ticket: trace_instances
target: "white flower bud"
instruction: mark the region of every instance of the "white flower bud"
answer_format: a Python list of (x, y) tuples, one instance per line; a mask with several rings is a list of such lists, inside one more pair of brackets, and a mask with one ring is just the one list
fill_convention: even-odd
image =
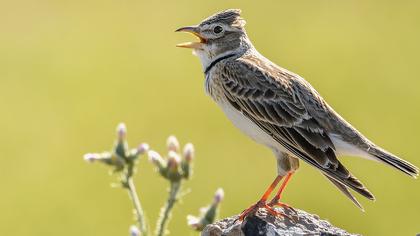
[(174, 169), (178, 167), (181, 161), (181, 159), (179, 155), (174, 151), (169, 151), (168, 156), (168, 166), (170, 169)]
[(149, 151), (148, 152), (149, 161), (150, 161), (156, 165), (160, 166), (159, 165), (163, 162), (163, 159), (160, 154), (155, 151), (151, 150)]
[(184, 157), (187, 162), (191, 162), (194, 158), (195, 152), (194, 147), (192, 143), (188, 143), (184, 146), (183, 155)]
[(120, 123), (117, 127), (117, 133), (118, 137), (120, 140), (125, 138), (127, 133), (127, 129), (125, 124), (124, 123)]
[(180, 150), (180, 146), (179, 142), (175, 136), (172, 135), (168, 137), (167, 142), (167, 147), (169, 151), (179, 152), (178, 151)]
[(187, 215), (187, 224), (194, 229), (198, 230), (201, 226), (201, 219), (192, 215)]
[(129, 230), (130, 232), (130, 236), (140, 236), (140, 230), (136, 227), (138, 226), (132, 225)]
[(101, 159), (101, 155), (97, 153), (89, 153), (85, 154), (83, 158), (85, 158), (83, 159), (89, 163), (93, 163), (93, 162), (98, 160)]
[(224, 190), (222, 188), (218, 188), (216, 192), (215, 191), (214, 199), (214, 203), (218, 204), (223, 200), (224, 196)]
[(137, 154), (140, 155), (141, 155), (149, 151), (150, 147), (147, 143), (144, 143), (140, 144), (137, 148)]

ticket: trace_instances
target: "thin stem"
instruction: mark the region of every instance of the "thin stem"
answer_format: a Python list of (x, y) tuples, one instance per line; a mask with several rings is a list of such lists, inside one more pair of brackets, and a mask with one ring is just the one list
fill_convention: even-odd
[(142, 236), (146, 236), (147, 234), (147, 230), (145, 222), (144, 213), (140, 202), (138, 197), (134, 183), (130, 172), (131, 172), (130, 170), (126, 177), (126, 182), (125, 186), (133, 203), (136, 215), (136, 219), (137, 219), (140, 231)]
[(175, 203), (177, 200), (178, 193), (180, 189), (181, 185), (181, 181), (177, 181), (175, 182), (171, 182), (170, 186), (169, 195), (166, 203), (164, 207), (161, 209), (161, 213), (157, 223), (156, 234), (158, 236), (164, 236), (167, 226), (168, 223), (170, 218), (171, 212)]

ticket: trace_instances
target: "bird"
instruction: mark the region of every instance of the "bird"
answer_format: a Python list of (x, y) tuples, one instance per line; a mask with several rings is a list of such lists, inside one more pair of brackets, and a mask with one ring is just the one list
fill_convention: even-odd
[[(198, 38), (198, 42), (177, 43), (177, 47), (192, 49), (194, 55), (198, 56), (201, 63), (205, 79), (205, 91), (217, 104), (234, 125), (256, 142), (266, 146), (272, 150), (277, 162), (277, 176), (259, 200), (240, 214), (242, 220), (262, 207), (276, 215), (275, 206), (293, 208), (281, 201), (281, 197), (286, 186), (294, 173), (298, 170), (300, 160), (317, 169), (359, 208), (363, 210), (362, 206), (354, 196), (350, 189), (370, 200), (375, 200), (374, 196), (338, 159), (343, 156), (355, 156), (380, 162), (392, 167), (414, 178), (418, 177), (419, 171), (417, 167), (380, 147), (372, 142), (337, 113), (306, 80), (299, 75), (277, 65), (258, 52), (247, 35), (245, 28), (245, 21), (241, 16), (241, 9), (227, 9), (210, 16), (197, 25), (178, 28), (175, 32), (185, 32), (193, 34)], [(273, 198), (269, 202), (269, 198), (282, 179), (283, 181)]]

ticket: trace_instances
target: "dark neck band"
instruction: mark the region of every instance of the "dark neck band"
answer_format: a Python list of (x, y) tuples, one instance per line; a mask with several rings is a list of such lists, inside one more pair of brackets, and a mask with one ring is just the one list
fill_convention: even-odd
[(206, 74), (219, 62), (225, 59), (235, 56), (237, 54), (232, 54), (234, 53), (223, 56), (219, 58), (218, 58), (212, 62), (210, 64), (205, 70), (204, 73)]

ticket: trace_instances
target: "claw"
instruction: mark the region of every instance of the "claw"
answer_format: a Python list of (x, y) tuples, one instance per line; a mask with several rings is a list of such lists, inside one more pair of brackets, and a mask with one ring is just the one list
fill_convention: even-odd
[[(236, 221), (242, 221), (249, 216), (249, 215), (254, 214), (258, 211), (258, 209), (262, 208), (266, 209), (268, 213), (276, 217), (281, 216), (290, 220), (294, 222), (296, 222), (294, 219), (287, 215), (281, 212), (276, 211), (274, 207), (275, 206), (277, 206), (277, 204), (275, 205), (268, 204), (264, 201), (260, 201), (255, 204), (244, 210), (235, 222), (236, 224)], [(293, 208), (289, 207), (295, 212), (296, 212)]]
[(272, 207), (276, 206), (279, 207), (292, 211), (295, 215), (298, 215), (298, 213), (294, 208), (287, 204), (286, 203), (278, 202), (272, 203), (274, 202), (270, 202), (268, 205)]
[(293, 213), (293, 218), (287, 215), (283, 214), (282, 215), (295, 223), (299, 220), (298, 213), (294, 208), (287, 204), (279, 201), (277, 198), (273, 198), (268, 204), (271, 208), (278, 207), (292, 211), (294, 214)]
[(261, 201), (258, 201), (256, 204), (252, 205), (248, 208), (243, 211), (240, 215), (238, 219), (239, 221), (243, 221), (248, 215), (253, 214), (261, 207), (265, 205), (266, 205), (266, 203)]

